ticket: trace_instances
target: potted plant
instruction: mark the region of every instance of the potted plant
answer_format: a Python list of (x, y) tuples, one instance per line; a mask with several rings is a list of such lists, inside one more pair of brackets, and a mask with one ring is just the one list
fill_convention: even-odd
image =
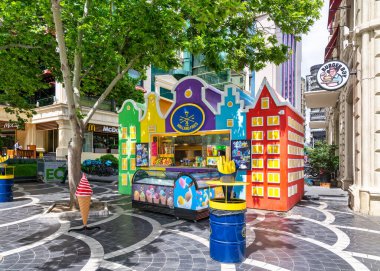
[(323, 141), (319, 141), (315, 143), (314, 148), (308, 149), (308, 155), (310, 166), (314, 169), (319, 172), (320, 186), (329, 187), (331, 186), (331, 180), (336, 178), (336, 173), (339, 167), (339, 156), (336, 155), (336, 150), (339, 148), (335, 145), (330, 145)]

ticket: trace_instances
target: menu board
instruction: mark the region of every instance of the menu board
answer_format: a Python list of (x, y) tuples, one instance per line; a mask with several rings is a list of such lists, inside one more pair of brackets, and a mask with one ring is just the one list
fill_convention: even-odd
[(249, 140), (232, 140), (231, 143), (231, 155), (232, 159), (235, 163), (237, 169), (250, 169), (251, 167), (251, 145)]
[(136, 166), (139, 167), (149, 166), (149, 143), (136, 143)]

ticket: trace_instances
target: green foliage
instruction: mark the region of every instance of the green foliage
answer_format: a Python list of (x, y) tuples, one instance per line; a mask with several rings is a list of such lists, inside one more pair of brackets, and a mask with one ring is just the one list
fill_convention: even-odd
[[(88, 0), (65, 1), (61, 0), (61, 11), (70, 70), (74, 70), (74, 52), (80, 52), (81, 92), (88, 95), (99, 96), (109, 84), (117, 73), (133, 61), (132, 68), (141, 73), (143, 79), (145, 68), (151, 65), (167, 70), (179, 65), (178, 51), (188, 49), (191, 53), (204, 55), (204, 63), (211, 68), (218, 70), (229, 68), (240, 70), (246, 65), (255, 70), (260, 69), (269, 61), (278, 64), (286, 60), (291, 53), (287, 47), (278, 42), (274, 32), (257, 22), (258, 17), (265, 13), (285, 34), (292, 34), (299, 38), (302, 33), (306, 33), (318, 17), (323, 0), (280, 0), (258, 1), (224, 0), (122, 0), (118, 1)], [(55, 36), (55, 29), (49, 0), (3, 0), (0, 4), (1, 23), (0, 32), (0, 90), (5, 91), (7, 95), (2, 101), (13, 100), (17, 91), (23, 91), (25, 97), (37, 90), (47, 86), (41, 80), (41, 70), (50, 69), (57, 80), (62, 81), (61, 69)], [(137, 79), (126, 75), (116, 85), (111, 94), (120, 103), (127, 98), (132, 98), (138, 102), (142, 102), (142, 94), (134, 89)], [(85, 2), (89, 3), (87, 16), (83, 16)], [(78, 42), (79, 33), (83, 34), (81, 42)], [(17, 106), (20, 101), (13, 101)]]
[(14, 165), (15, 167), (14, 173), (15, 177), (22, 177), (33, 176), (37, 176), (37, 164), (35, 163), (33, 164), (16, 164)]
[(336, 155), (336, 150), (339, 148), (335, 145), (330, 145), (323, 141), (316, 141), (314, 148), (308, 148), (308, 154), (310, 165), (315, 169), (319, 171), (324, 173), (329, 174), (333, 173), (337, 171), (339, 167), (339, 156)]
[(108, 160), (110, 160), (112, 163), (112, 167), (114, 168), (118, 168), (118, 160), (115, 156), (111, 154), (106, 154), (108, 155), (102, 155), (100, 158), (100, 159), (103, 163)]

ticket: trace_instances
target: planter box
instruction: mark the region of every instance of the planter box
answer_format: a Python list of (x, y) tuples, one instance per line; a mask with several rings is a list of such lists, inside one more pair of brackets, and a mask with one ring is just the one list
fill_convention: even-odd
[(111, 153), (114, 154), (118, 154), (118, 149), (111, 149)]
[(107, 153), (107, 148), (95, 148), (94, 151), (96, 153)]

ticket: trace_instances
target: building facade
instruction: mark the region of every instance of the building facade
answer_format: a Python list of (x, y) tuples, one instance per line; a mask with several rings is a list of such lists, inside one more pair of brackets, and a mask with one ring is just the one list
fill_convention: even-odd
[(328, 21), (328, 25), (331, 35), (325, 51), (325, 61), (335, 59), (346, 63), (350, 70), (350, 77), (346, 85), (335, 93), (337, 98), (325, 104), (327, 115), (327, 134), (328, 142), (339, 145), (340, 168), (340, 179), (343, 188), (349, 191), (349, 205), (353, 210), (364, 214), (375, 215), (380, 215), (380, 1), (372, 0), (331, 0)]

